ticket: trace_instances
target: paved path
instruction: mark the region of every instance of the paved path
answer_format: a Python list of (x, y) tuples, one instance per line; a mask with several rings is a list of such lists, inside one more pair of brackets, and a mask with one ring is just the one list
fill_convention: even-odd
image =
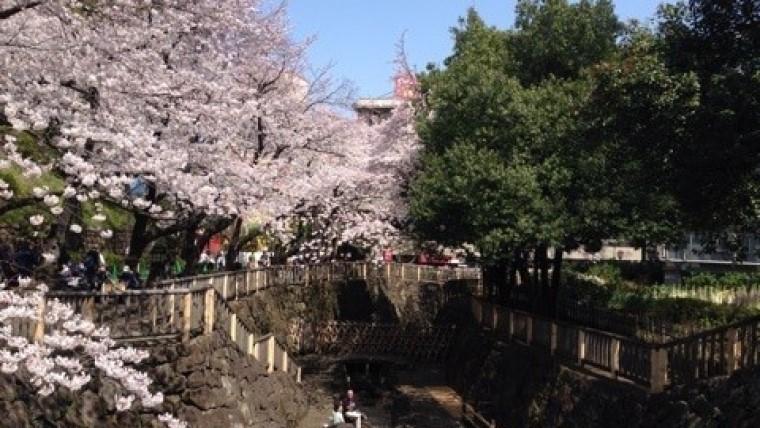
[[(361, 404), (361, 410), (367, 414), (370, 428), (460, 428), (464, 426), (459, 422), (461, 414), (461, 400), (457, 393), (445, 384), (442, 367), (422, 367), (414, 371), (402, 371), (397, 373), (396, 392), (389, 392), (379, 399), (373, 400), (371, 406)], [(297, 428), (321, 428), (331, 413), (331, 398), (333, 391), (325, 384), (323, 375), (318, 375), (311, 379), (307, 376), (305, 380), (314, 390), (315, 401), (311, 405), (306, 417)]]

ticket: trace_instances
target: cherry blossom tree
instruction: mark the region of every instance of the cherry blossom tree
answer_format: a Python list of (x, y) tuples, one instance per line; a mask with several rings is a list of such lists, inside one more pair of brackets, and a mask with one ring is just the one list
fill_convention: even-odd
[[(162, 392), (150, 392), (151, 380), (147, 374), (136, 369), (132, 365), (140, 362), (148, 357), (148, 352), (129, 347), (116, 347), (106, 327), (97, 327), (74, 312), (71, 307), (56, 300), (46, 302), (44, 294), (46, 290), (44, 286), (39, 289), (32, 289), (25, 293), (0, 289), (0, 371), (7, 374), (14, 374), (26, 378), (41, 396), (51, 395), (59, 386), (74, 391), (80, 390), (91, 380), (93, 371), (98, 371), (117, 384), (121, 391), (115, 398), (116, 410), (123, 411), (130, 409), (136, 399), (145, 407), (156, 407), (163, 402)], [(35, 341), (14, 331), (14, 327), (24, 323), (33, 325), (41, 318), (45, 320), (45, 333)], [(158, 417), (171, 428), (187, 426), (170, 414), (163, 414)]]

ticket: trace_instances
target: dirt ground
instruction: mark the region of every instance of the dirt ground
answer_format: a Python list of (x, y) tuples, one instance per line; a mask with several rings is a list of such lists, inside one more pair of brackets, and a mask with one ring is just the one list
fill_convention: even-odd
[[(355, 385), (359, 409), (367, 415), (367, 421), (361, 424), (363, 428), (460, 428), (464, 426), (459, 422), (461, 405), (460, 397), (444, 383), (442, 367), (424, 366), (414, 370), (404, 369), (392, 369), (388, 375), (393, 377), (393, 382), (380, 387), (367, 386), (356, 379), (352, 380)], [(306, 417), (302, 421), (298, 428), (321, 428), (326, 424), (331, 413), (333, 394), (342, 394), (346, 385), (345, 372), (339, 370), (340, 364), (328, 361), (311, 362), (312, 370), (304, 374), (304, 382), (310, 391), (310, 407)]]

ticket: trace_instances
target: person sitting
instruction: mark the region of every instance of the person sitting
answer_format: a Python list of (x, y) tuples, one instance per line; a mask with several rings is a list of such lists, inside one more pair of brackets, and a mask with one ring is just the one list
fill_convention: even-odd
[(348, 389), (345, 397), (342, 402), (343, 410), (344, 412), (355, 411), (357, 410), (356, 398), (353, 389)]
[(363, 419), (366, 419), (366, 416), (360, 412), (357, 408), (356, 397), (352, 389), (348, 389), (346, 395), (341, 404), (343, 411), (344, 419), (350, 421), (354, 423), (356, 428), (361, 428)]
[(346, 423), (343, 414), (343, 410), (341, 400), (336, 397), (333, 402), (333, 409), (331, 415), (327, 424), (323, 425), (324, 428), (353, 428), (353, 425)]
[(124, 265), (123, 270), (118, 279), (125, 284), (127, 289), (138, 289), (140, 286), (140, 280), (136, 273), (132, 271), (128, 265)]

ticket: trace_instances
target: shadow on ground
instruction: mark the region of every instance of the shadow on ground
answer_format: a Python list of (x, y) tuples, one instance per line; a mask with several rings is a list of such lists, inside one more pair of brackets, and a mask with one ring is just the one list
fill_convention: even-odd
[(374, 428), (421, 428), (426, 427), (457, 428), (462, 427), (458, 419), (461, 403), (458, 396), (445, 383), (445, 372), (441, 366), (422, 366), (411, 370), (394, 367), (371, 367), (362, 371), (355, 363), (348, 365), (333, 358), (320, 356), (307, 356), (302, 360), (304, 365), (303, 380), (308, 393), (310, 408), (306, 418), (300, 423), (299, 428), (321, 428), (328, 419), (331, 412), (332, 400), (335, 394), (342, 394), (350, 387), (356, 391), (359, 407), (369, 418), (361, 427)]

